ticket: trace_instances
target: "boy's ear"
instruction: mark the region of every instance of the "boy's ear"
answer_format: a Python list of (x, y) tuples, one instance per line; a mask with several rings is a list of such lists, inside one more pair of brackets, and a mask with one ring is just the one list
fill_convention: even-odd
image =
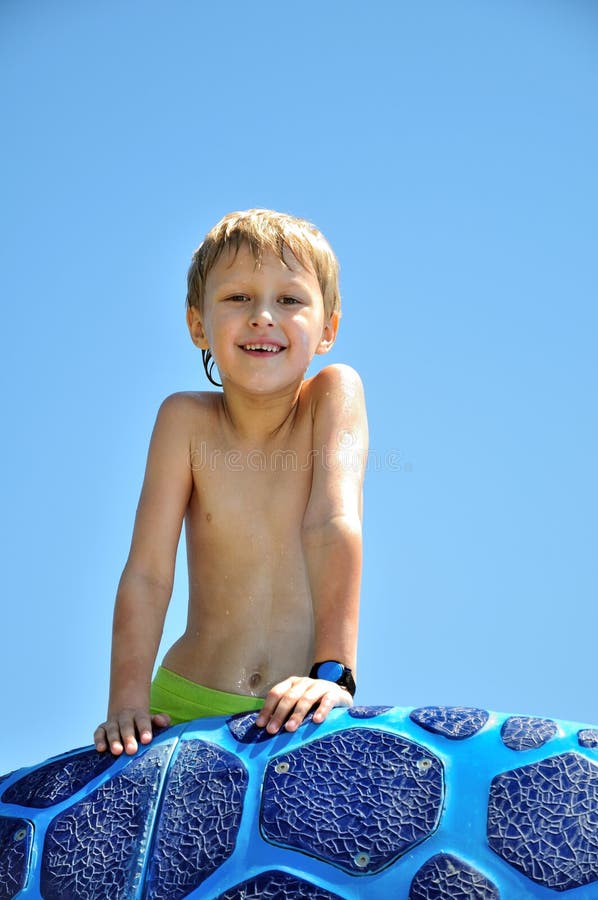
[(316, 354), (323, 354), (328, 352), (335, 342), (338, 330), (340, 317), (339, 313), (335, 312), (325, 324), (323, 330), (320, 342), (316, 350)]
[(193, 342), (199, 349), (209, 349), (209, 345), (205, 335), (199, 311), (196, 307), (188, 307), (186, 313), (186, 319), (190, 335)]

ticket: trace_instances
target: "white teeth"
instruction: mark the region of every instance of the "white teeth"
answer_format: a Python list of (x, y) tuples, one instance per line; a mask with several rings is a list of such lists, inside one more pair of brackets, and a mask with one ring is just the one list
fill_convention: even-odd
[(244, 345), (244, 349), (249, 350), (253, 350), (273, 352), (273, 353), (278, 352), (281, 348), (277, 346), (268, 344), (248, 344)]

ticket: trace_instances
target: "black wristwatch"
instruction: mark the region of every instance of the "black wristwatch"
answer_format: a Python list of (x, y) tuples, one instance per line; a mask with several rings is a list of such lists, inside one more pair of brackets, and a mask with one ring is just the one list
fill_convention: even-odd
[(309, 677), (323, 679), (331, 681), (346, 689), (354, 697), (356, 690), (356, 685), (352, 674), (352, 670), (334, 659), (315, 663), (312, 667)]

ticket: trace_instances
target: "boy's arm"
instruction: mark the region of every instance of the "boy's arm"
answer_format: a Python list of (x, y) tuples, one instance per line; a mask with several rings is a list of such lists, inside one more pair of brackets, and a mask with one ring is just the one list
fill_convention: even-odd
[[(314, 452), (312, 488), (303, 523), (303, 543), (313, 601), (315, 629), (314, 662), (336, 660), (355, 671), (357, 642), (362, 546), (361, 535), (362, 493), (368, 443), (367, 422), (363, 389), (358, 374), (348, 366), (334, 365), (326, 368), (318, 375), (314, 417)], [(292, 675), (270, 691), (256, 723), (274, 733), (286, 722), (286, 730), (295, 730), (313, 706), (319, 704), (314, 713), (315, 722), (323, 721), (334, 706), (352, 706), (351, 694), (333, 682)]]
[[(149, 713), (149, 694), (151, 677), (173, 584), (176, 553), (184, 515), (192, 489), (192, 474), (189, 462), (189, 415), (193, 399), (180, 394), (168, 397), (160, 408), (151, 439), (145, 476), (136, 516), (130, 553), (118, 586), (113, 625), (110, 694), (107, 720), (99, 726), (94, 735), (96, 748), (100, 751), (110, 748), (113, 753), (134, 753), (137, 749), (136, 734), (143, 744), (152, 739), (152, 719)], [(169, 724), (168, 716), (155, 716), (154, 725)]]

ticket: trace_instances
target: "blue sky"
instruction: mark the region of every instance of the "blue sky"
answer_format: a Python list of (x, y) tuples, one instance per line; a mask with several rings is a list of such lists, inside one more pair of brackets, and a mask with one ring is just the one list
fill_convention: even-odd
[[(598, 581), (596, 561), (597, 488), (598, 10), (590, 0), (407, 2), (244, 3), (156, 2), (4, 1), (0, 7), (1, 231), (3, 434), (1, 453), (3, 602), (0, 761), (3, 771), (88, 743), (106, 708), (112, 602), (128, 549), (149, 436), (160, 401), (172, 391), (209, 388), (184, 323), (185, 276), (190, 254), (212, 224), (228, 211), (264, 205), (308, 217), (325, 231), (341, 260), (344, 316), (336, 346), (325, 362), (344, 361), (360, 370), (367, 392), (372, 449), (366, 487), (358, 700), (364, 704), (459, 704), (598, 723), (595, 676)], [(181, 555), (162, 651), (185, 627), (185, 561)]]

